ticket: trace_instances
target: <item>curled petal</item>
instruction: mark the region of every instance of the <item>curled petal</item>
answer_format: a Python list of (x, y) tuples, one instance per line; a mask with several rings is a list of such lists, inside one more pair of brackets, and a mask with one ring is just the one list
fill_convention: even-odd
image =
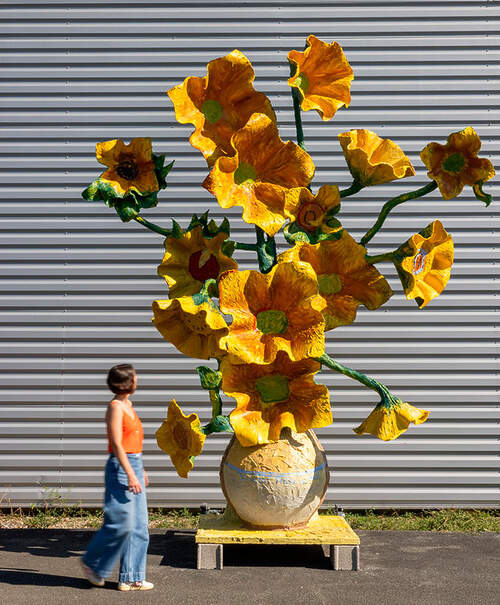
[(440, 295), (444, 289), (450, 277), (454, 254), (454, 249), (452, 237), (444, 228), (439, 220), (435, 220), (419, 233), (415, 234), (396, 251), (393, 259), (407, 299), (415, 299), (419, 307), (423, 308), (432, 300)]
[(288, 53), (288, 58), (296, 67), (296, 72), (287, 80), (290, 86), (299, 90), (302, 98), (301, 107), (304, 111), (316, 109), (323, 120), (330, 120), (339, 108), (344, 106), (348, 107), (351, 99), (350, 92), (351, 83), (354, 77), (352, 69), (346, 58), (340, 45), (336, 42), (329, 44), (319, 40), (315, 35), (310, 35), (307, 40), (307, 47), (305, 51), (301, 52), (293, 50)]
[(220, 357), (224, 354), (219, 345), (220, 339), (227, 334), (228, 328), (224, 318), (211, 302), (202, 302), (197, 304), (191, 296), (186, 296), (177, 299), (157, 300), (153, 302), (154, 324), (164, 338), (173, 344), (180, 352), (195, 358), (208, 359), (212, 357)]
[(397, 144), (389, 139), (382, 139), (373, 131), (362, 129), (342, 133), (338, 135), (346, 160), (353, 178), (364, 186), (372, 186), (415, 175), (415, 171), (409, 159)]
[(359, 435), (367, 433), (372, 435), (382, 440), (386, 441), (395, 439), (408, 429), (411, 422), (417, 425), (426, 421), (429, 415), (428, 411), (422, 410), (400, 400), (396, 400), (392, 405), (386, 406), (380, 403), (364, 421), (364, 422), (353, 430)]
[(197, 414), (193, 413), (188, 416), (184, 415), (174, 398), (169, 405), (167, 417), (155, 434), (159, 448), (170, 456), (179, 476), (186, 478), (193, 467), (193, 459), (202, 452), (206, 436), (202, 432), (199, 418)]

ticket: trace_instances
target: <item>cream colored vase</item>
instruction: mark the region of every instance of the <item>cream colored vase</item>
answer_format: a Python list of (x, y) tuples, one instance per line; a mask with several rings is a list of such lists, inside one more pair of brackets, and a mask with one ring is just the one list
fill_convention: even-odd
[(292, 528), (304, 527), (317, 511), (325, 496), (329, 480), (329, 474), (325, 452), (312, 430), (302, 433), (296, 433), (288, 429), (284, 429), (278, 442), (249, 447), (242, 447), (234, 436), (222, 459), (220, 472), (222, 489), (229, 505), (246, 525), (265, 529)]

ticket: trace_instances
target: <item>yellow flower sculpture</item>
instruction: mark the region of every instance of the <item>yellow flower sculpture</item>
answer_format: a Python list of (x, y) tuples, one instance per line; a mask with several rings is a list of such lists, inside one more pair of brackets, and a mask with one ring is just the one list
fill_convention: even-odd
[(248, 223), (258, 225), (271, 237), (282, 227), (287, 218), (293, 218), (287, 206), (287, 193), (291, 188), (307, 186), (314, 175), (314, 163), (308, 154), (291, 141), (283, 142), (280, 138), (275, 124), (269, 117), (261, 113), (255, 113), (248, 121), (231, 139), (235, 152), (234, 157), (222, 157), (217, 160), (212, 170), (202, 185), (214, 195), (222, 208), (237, 206), (243, 206), (243, 220)]
[(372, 186), (415, 175), (415, 171), (409, 159), (397, 144), (391, 140), (381, 138), (374, 132), (364, 129), (359, 129), (342, 133), (338, 136), (345, 158), (353, 178), (363, 186)]
[(191, 295), (178, 298), (163, 300), (157, 300), (153, 302), (154, 324), (163, 337), (174, 345), (181, 352), (193, 358), (208, 359), (212, 357), (221, 357), (224, 353), (219, 346), (219, 340), (228, 333), (228, 327), (223, 316), (209, 300), (198, 303)]
[(316, 277), (310, 266), (304, 263), (290, 262), (276, 265), (267, 275), (251, 270), (238, 272), (233, 271), (223, 274), (219, 282), (220, 296), (220, 308), (223, 313), (232, 315), (233, 319), (227, 336), (221, 339), (220, 346), (235, 358), (233, 363), (247, 363), (268, 364), (274, 361), (279, 350), (285, 351), (294, 362), (307, 357), (318, 357), (324, 352), (324, 323), (321, 311), (325, 303), (318, 295), (318, 287)]
[(326, 240), (314, 245), (306, 243), (299, 243), (292, 248), (279, 255), (278, 262), (302, 261), (310, 264), (317, 276), (320, 296), (325, 300), (325, 306), (323, 312), (325, 323), (325, 330), (330, 330), (342, 325), (351, 324), (355, 319), (358, 305), (362, 304), (371, 310), (376, 309), (385, 303), (392, 295), (392, 291), (388, 283), (378, 270), (365, 260), (366, 249), (355, 242), (353, 238), (344, 230), (339, 240)]
[(332, 417), (328, 389), (323, 385), (316, 384), (313, 378), (320, 368), (320, 363), (308, 358), (298, 362), (291, 361), (286, 353), (279, 351), (274, 362), (268, 365), (248, 364), (233, 364), (229, 357), (224, 358), (221, 365), (223, 391), (237, 400), (237, 406), (230, 415), (231, 424), (240, 443), (244, 446), (251, 446), (278, 440), (282, 429), (288, 427), (297, 432), (303, 432), (311, 428), (327, 426), (332, 422)]
[(234, 155), (234, 150), (231, 144), (231, 138), (235, 132), (244, 126), (253, 113), (264, 113), (274, 122), (275, 115), (270, 102), (264, 94), (254, 90), (252, 83), (255, 77), (252, 65), (245, 55), (238, 50), (234, 50), (226, 56), (212, 61), (207, 65), (207, 77), (188, 77), (184, 83), (173, 88), (167, 92), (174, 105), (176, 118), (179, 123), (192, 123), (196, 128), (190, 138), (191, 144), (202, 152), (209, 166), (212, 166), (217, 158), (224, 155)]
[(289, 213), (295, 217), (295, 221), (299, 227), (306, 231), (311, 233), (315, 231), (319, 228), (326, 233), (331, 233), (340, 229), (338, 225), (331, 227), (327, 225), (328, 212), (340, 206), (340, 197), (338, 187), (330, 185), (323, 185), (315, 195), (308, 189), (304, 187), (291, 189), (288, 194), (288, 200), (287, 205)]
[(491, 162), (485, 158), (478, 158), (477, 154), (481, 147), (480, 138), (472, 127), (468, 127), (463, 130), (449, 135), (445, 146), (431, 141), (420, 153), (422, 161), (428, 169), (428, 176), (437, 183), (442, 196), (446, 200), (457, 197), (465, 185), (473, 186), (477, 183), (482, 183), (491, 179), (496, 174)]
[(288, 60), (296, 64), (296, 73), (287, 81), (290, 86), (296, 88), (300, 91), (302, 99), (301, 108), (305, 111), (316, 109), (323, 120), (328, 120), (332, 119), (337, 110), (344, 105), (348, 107), (351, 101), (350, 90), (351, 83), (354, 77), (352, 69), (346, 58), (340, 45), (336, 42), (329, 44), (322, 41), (311, 34), (307, 39), (308, 46), (304, 52), (293, 50), (288, 53)]
[(206, 436), (202, 432), (199, 418), (197, 414), (193, 413), (188, 416), (184, 415), (181, 409), (173, 398), (169, 405), (166, 419), (155, 433), (158, 446), (163, 451), (169, 455), (179, 475), (184, 478), (188, 478), (188, 473), (192, 470), (194, 457), (200, 454), (202, 451)]
[(198, 293), (206, 279), (211, 279), (217, 280), (222, 273), (228, 270), (238, 269), (237, 263), (222, 252), (221, 247), (223, 243), (227, 238), (227, 234), (222, 232), (211, 238), (204, 238), (201, 225), (186, 232), (179, 238), (173, 236), (165, 239), (165, 255), (158, 269), (158, 274), (164, 277), (169, 287), (169, 293), (172, 298)]
[(382, 440), (386, 441), (395, 439), (409, 428), (409, 424), (412, 422), (416, 425), (420, 424), (426, 421), (430, 412), (422, 410), (402, 401), (394, 399), (390, 405), (381, 403), (374, 409), (361, 425), (352, 430), (360, 435), (367, 433), (377, 437)]
[(133, 191), (142, 195), (157, 192), (159, 187), (154, 168), (151, 139), (147, 138), (135, 138), (128, 145), (117, 139), (96, 144), (96, 156), (98, 161), (109, 168), (101, 175), (100, 180), (110, 185), (118, 195), (125, 195)]
[(423, 230), (413, 236), (394, 253), (394, 262), (404, 289), (407, 299), (415, 299), (420, 309), (425, 307), (430, 301), (439, 296), (444, 289), (450, 277), (454, 254), (454, 247), (451, 235), (447, 233), (440, 221), (436, 220)]

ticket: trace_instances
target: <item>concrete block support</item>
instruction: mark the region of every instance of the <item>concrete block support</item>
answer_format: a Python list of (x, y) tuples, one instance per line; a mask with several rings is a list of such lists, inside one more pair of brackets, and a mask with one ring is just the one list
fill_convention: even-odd
[(333, 569), (336, 570), (357, 571), (360, 569), (359, 558), (359, 546), (343, 545), (332, 545), (331, 548), (330, 557)]
[(197, 569), (214, 569), (223, 570), (223, 544), (216, 544), (198, 543), (197, 548)]

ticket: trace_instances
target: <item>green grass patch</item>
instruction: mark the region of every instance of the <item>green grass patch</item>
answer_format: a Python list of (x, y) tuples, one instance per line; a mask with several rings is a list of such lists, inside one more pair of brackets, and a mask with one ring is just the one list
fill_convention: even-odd
[[(500, 532), (500, 510), (486, 510), (438, 509), (417, 511), (385, 510), (351, 511), (345, 513), (346, 519), (354, 530), (385, 530), (478, 533), (487, 532)], [(27, 508), (14, 510), (0, 509), (0, 528), (79, 529), (96, 529), (102, 524), (102, 511), (94, 509), (86, 509), (79, 505), (67, 505), (59, 506), (45, 503), (45, 505), (33, 505)], [(199, 509), (173, 509), (151, 508), (149, 512), (149, 528), (162, 529), (176, 528), (197, 529), (199, 517)], [(320, 514), (335, 514), (332, 509), (324, 509)]]
[(436, 510), (408, 511), (395, 510), (391, 511), (374, 511), (346, 512), (346, 519), (354, 530), (387, 530), (410, 531), (455, 532), (471, 533), (500, 532), (500, 510), (486, 510), (440, 509)]

